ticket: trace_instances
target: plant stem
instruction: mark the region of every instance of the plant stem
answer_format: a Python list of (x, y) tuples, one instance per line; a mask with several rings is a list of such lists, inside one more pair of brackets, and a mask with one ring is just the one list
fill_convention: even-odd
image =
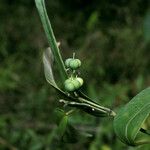
[(58, 66), (58, 70), (59, 69), (62, 81), (66, 81), (64, 80), (67, 79), (67, 75), (66, 71), (61, 55), (58, 47), (57, 42), (52, 29), (50, 21), (48, 17), (45, 5), (45, 1), (43, 0), (35, 0), (38, 11), (41, 19), (42, 23), (46, 36), (48, 40), (48, 42), (53, 53), (55, 59)]
[(86, 99), (80, 97), (77, 99), (81, 102), (83, 102), (89, 104), (90, 106), (94, 106), (94, 107), (99, 109), (99, 110), (103, 112), (104, 111), (111, 116), (115, 117), (116, 115), (116, 113), (112, 110), (108, 108), (101, 106), (98, 104), (92, 101), (90, 101)]

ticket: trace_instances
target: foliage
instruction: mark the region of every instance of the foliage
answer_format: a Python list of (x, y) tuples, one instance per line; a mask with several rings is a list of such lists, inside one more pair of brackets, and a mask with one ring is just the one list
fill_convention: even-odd
[(150, 112), (149, 111), (149, 101), (150, 97), (149, 92), (150, 94), (150, 88), (147, 88), (134, 97), (130, 102), (118, 112), (116, 118), (115, 116), (114, 125), (115, 131), (119, 138), (126, 144), (134, 146), (143, 144), (148, 143), (150, 142), (150, 133), (147, 132), (149, 131), (142, 128), (141, 127), (145, 121), (149, 116)]

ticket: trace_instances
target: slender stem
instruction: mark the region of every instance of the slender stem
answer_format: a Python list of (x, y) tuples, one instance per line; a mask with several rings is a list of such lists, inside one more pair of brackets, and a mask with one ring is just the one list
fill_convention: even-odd
[(79, 107), (84, 106), (91, 108), (94, 112), (96, 110), (102, 113), (107, 113), (107, 111), (100, 109), (96, 107), (89, 105), (91, 104), (83, 103), (75, 102), (71, 102), (64, 100), (61, 99), (60, 102), (62, 102), (66, 104), (66, 105), (75, 106), (73, 107), (77, 106), (81, 106)]
[(76, 110), (73, 109), (67, 112), (66, 113), (67, 116), (71, 114)]
[(100, 109), (102, 111), (103, 110), (110, 114), (110, 116), (113, 116), (113, 118), (116, 114), (114, 111), (108, 108), (101, 106), (100, 105), (95, 103), (95, 102), (87, 100), (83, 98), (79, 97), (78, 100), (82, 102), (86, 103), (90, 105)]
[(75, 59), (75, 51), (73, 54), (73, 59)]
[(94, 115), (96, 113), (103, 115), (101, 114), (107, 114), (107, 116), (110, 116), (115, 117), (116, 113), (110, 109), (105, 107), (99, 106), (101, 105), (95, 104), (95, 103), (82, 98), (78, 98), (77, 101), (68, 101), (61, 99), (60, 102), (62, 102), (66, 105), (79, 108), (79, 109), (83, 109), (84, 111), (85, 107), (89, 109), (89, 111), (90, 111), (94, 112), (92, 114)]
[(45, 1), (43, 0), (35, 0), (38, 11), (43, 25), (44, 30), (46, 34), (46, 36), (48, 40), (48, 42), (51, 48), (55, 58), (57, 64), (60, 71), (61, 77), (63, 82), (66, 78), (67, 80), (67, 75), (66, 71), (61, 55), (57, 44), (56, 39), (53, 32), (50, 21), (48, 17), (45, 5)]

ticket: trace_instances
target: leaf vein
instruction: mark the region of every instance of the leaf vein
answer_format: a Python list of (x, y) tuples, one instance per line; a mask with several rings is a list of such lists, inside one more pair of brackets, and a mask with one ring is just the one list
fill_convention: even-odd
[[(130, 119), (127, 123), (126, 127), (125, 128), (125, 136), (128, 141), (129, 142), (130, 142), (129, 138), (127, 136), (129, 123), (142, 111), (146, 106), (147, 108), (147, 105), (144, 106), (131, 118)], [(150, 103), (148, 104), (149, 106), (150, 104)]]

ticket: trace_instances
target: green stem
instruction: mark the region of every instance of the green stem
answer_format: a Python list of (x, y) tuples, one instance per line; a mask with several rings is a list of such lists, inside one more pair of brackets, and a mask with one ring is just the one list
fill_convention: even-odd
[(115, 117), (116, 115), (116, 113), (112, 110), (108, 108), (101, 106), (100, 105), (95, 103), (95, 102), (87, 100), (83, 98), (79, 97), (78, 100), (81, 102), (83, 102), (95, 107), (102, 111), (104, 111), (110, 115), (111, 116)]
[(43, 0), (35, 0), (36, 6), (38, 10), (42, 23), (46, 36), (48, 40), (48, 42), (50, 46), (55, 59), (58, 66), (58, 68), (60, 71), (60, 73), (62, 81), (66, 80), (67, 79), (67, 75), (66, 71), (61, 55), (58, 47), (57, 42), (52, 29), (50, 21), (48, 17), (45, 5), (45, 1)]

